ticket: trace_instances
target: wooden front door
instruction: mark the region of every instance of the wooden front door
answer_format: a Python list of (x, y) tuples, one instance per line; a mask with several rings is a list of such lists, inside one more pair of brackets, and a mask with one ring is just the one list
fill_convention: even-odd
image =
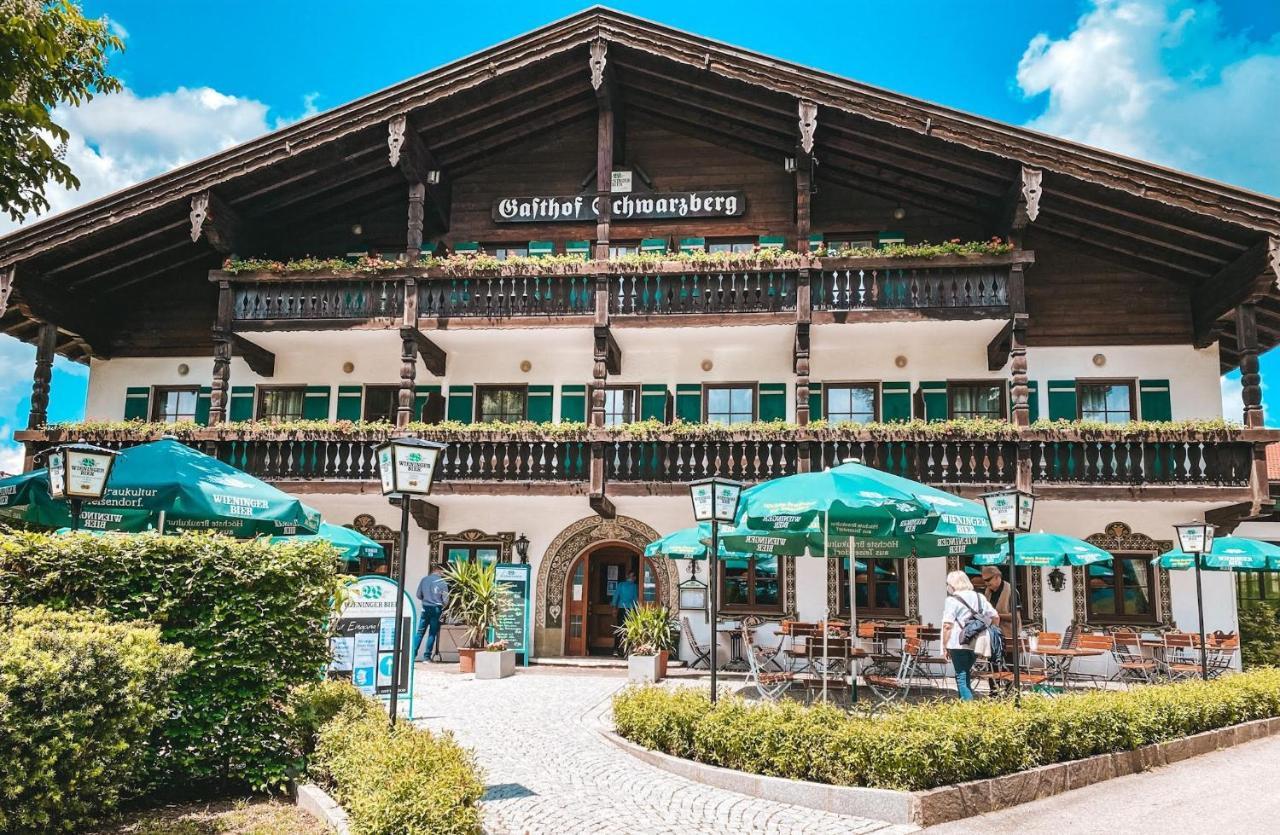
[[(619, 624), (617, 611), (612, 602), (614, 587), (631, 572), (637, 570), (641, 557), (633, 549), (617, 546), (608, 546), (589, 553), (579, 558), (568, 573), (565, 594), (565, 654), (570, 656), (607, 655), (612, 653), (614, 648), (614, 627)], [(657, 573), (646, 564), (645, 578), (651, 586)], [(646, 589), (642, 583), (641, 597), (655, 596), (656, 589)]]

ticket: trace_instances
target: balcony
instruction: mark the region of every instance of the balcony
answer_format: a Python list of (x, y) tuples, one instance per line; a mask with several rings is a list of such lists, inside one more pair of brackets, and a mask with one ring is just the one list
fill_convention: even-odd
[(997, 254), (840, 258), (785, 253), (773, 258), (665, 260), (646, 263), (556, 260), (544, 266), (529, 258), (514, 264), (458, 261), (448, 266), (410, 267), (382, 261), (363, 271), (326, 261), (312, 269), (289, 269), (289, 264), (270, 271), (223, 270), (210, 272), (210, 280), (226, 283), (232, 296), (232, 322), (241, 329), (262, 329), (288, 323), (317, 327), (394, 327), (404, 315), (408, 280), (415, 283), (419, 319), (494, 321), (594, 316), (599, 294), (612, 317), (683, 317), (697, 315), (794, 314), (805, 299), (798, 289), (808, 283), (811, 309), (831, 315), (880, 311), (912, 311), (936, 317), (970, 318), (1007, 316), (1010, 274), (1015, 265), (1033, 262), (1033, 253), (1017, 251)]
[[(688, 481), (718, 474), (752, 483), (804, 471), (818, 470), (852, 459), (918, 481), (968, 494), (1017, 480), (1020, 467), (1027, 467), (1036, 490), (1047, 497), (1111, 499), (1153, 497), (1245, 501), (1257, 487), (1256, 451), (1280, 438), (1280, 430), (1197, 430), (1176, 424), (1155, 433), (1100, 432), (1041, 426), (1023, 429), (999, 423), (968, 437), (939, 432), (932, 424), (885, 425), (877, 429), (773, 427), (738, 431), (685, 425), (593, 430), (579, 425), (424, 427), (411, 433), (448, 442), (436, 479), (445, 492), (509, 492), (514, 484), (557, 492), (587, 492), (596, 458), (608, 492), (615, 495), (682, 494)], [(372, 489), (376, 478), (375, 447), (396, 431), (384, 425), (334, 424), (287, 432), (268, 424), (229, 424), (224, 427), (188, 427), (179, 430), (179, 439), (251, 474), (300, 493)], [(165, 427), (145, 424), (129, 427), (114, 424), (100, 429), (91, 425), (20, 432), (15, 437), (36, 452), (56, 443), (81, 439), (119, 449), (159, 437)]]

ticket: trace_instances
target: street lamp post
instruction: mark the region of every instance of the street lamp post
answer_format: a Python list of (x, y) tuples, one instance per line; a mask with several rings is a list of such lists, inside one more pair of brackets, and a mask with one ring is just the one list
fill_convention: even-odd
[(398, 496), (401, 510), (400, 540), (396, 576), (396, 602), (392, 636), (393, 641), (391, 687), (389, 702), (390, 723), (394, 726), (397, 718), (400, 671), (403, 663), (400, 628), (403, 614), (404, 579), (408, 547), (410, 498), (417, 496), (427, 496), (430, 492), (437, 463), (445, 444), (413, 438), (395, 438), (377, 447), (377, 457), (383, 496)]
[(1207, 680), (1207, 654), (1202, 591), (1201, 564), (1203, 555), (1212, 551), (1216, 531), (1213, 525), (1201, 521), (1175, 525), (1180, 547), (1183, 552), (1193, 556), (1195, 572), (1199, 629), (1201, 671), (1203, 680)]
[(1020, 642), (1020, 606), (1016, 552), (1016, 534), (1030, 532), (1036, 497), (1031, 493), (1011, 488), (981, 495), (993, 531), (1007, 533), (1010, 569), (1012, 634), (1012, 668), (1015, 705), (1020, 703), (1020, 662), (1019, 658)]
[(709, 521), (711, 528), (711, 540), (709, 552), (710, 591), (711, 631), (709, 662), (711, 681), (711, 700), (714, 705), (717, 699), (717, 658), (719, 599), (719, 523), (733, 523), (736, 517), (742, 486), (740, 482), (718, 477), (713, 477), (692, 482), (690, 488), (695, 520), (700, 523)]
[(47, 462), (50, 496), (56, 500), (66, 500), (69, 505), (71, 519), (70, 528), (73, 532), (79, 528), (82, 502), (100, 500), (105, 493), (115, 459), (117, 455), (115, 451), (80, 441), (76, 443), (59, 446), (49, 454)]

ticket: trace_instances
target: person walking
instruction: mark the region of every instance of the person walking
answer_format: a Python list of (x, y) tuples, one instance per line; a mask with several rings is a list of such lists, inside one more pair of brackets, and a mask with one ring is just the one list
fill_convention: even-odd
[(949, 572), (946, 579), (948, 593), (945, 600), (942, 618), (942, 638), (944, 658), (950, 658), (954, 670), (959, 697), (966, 702), (974, 698), (970, 680), (970, 673), (977, 659), (976, 645), (981, 639), (981, 634), (965, 640), (966, 625), (977, 618), (984, 630), (990, 625), (999, 623), (1002, 619), (984, 596), (975, 591), (971, 582), (963, 570)]
[(448, 599), (448, 584), (443, 575), (443, 567), (438, 564), (433, 566), (428, 574), (420, 581), (416, 593), (417, 598), (421, 604), (422, 612), (416, 633), (412, 657), (417, 660), (425, 633), (427, 640), (425, 662), (430, 662), (435, 650), (440, 631), (442, 613)]
[[(1000, 617), (999, 625), (1003, 639), (1001, 656), (992, 660), (993, 669), (1006, 670), (1012, 655), (1012, 643), (1014, 624), (1012, 615), (1013, 605), (1013, 595), (1012, 586), (1004, 580), (1003, 573), (998, 566), (984, 566), (981, 571), (983, 582), (983, 595)], [(994, 694), (997, 688), (996, 681), (992, 679), (988, 682), (990, 692)]]
[[(616, 609), (617, 619), (616, 627), (624, 624), (627, 613), (638, 604), (639, 591), (635, 571), (629, 571), (624, 579), (616, 584), (610, 604)], [(614, 655), (620, 655), (621, 633), (615, 629), (614, 640)]]

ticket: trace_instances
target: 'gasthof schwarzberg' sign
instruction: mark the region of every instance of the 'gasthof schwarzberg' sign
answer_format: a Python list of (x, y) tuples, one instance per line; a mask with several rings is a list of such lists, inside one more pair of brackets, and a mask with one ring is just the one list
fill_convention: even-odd
[[(612, 196), (611, 217), (616, 220), (634, 220), (721, 217), (735, 217), (744, 214), (746, 203), (744, 191), (701, 191), (636, 193)], [(598, 218), (599, 198), (588, 195), (569, 196), (519, 197), (500, 198), (493, 204), (492, 215), (494, 222), (558, 222), (593, 221)]]

